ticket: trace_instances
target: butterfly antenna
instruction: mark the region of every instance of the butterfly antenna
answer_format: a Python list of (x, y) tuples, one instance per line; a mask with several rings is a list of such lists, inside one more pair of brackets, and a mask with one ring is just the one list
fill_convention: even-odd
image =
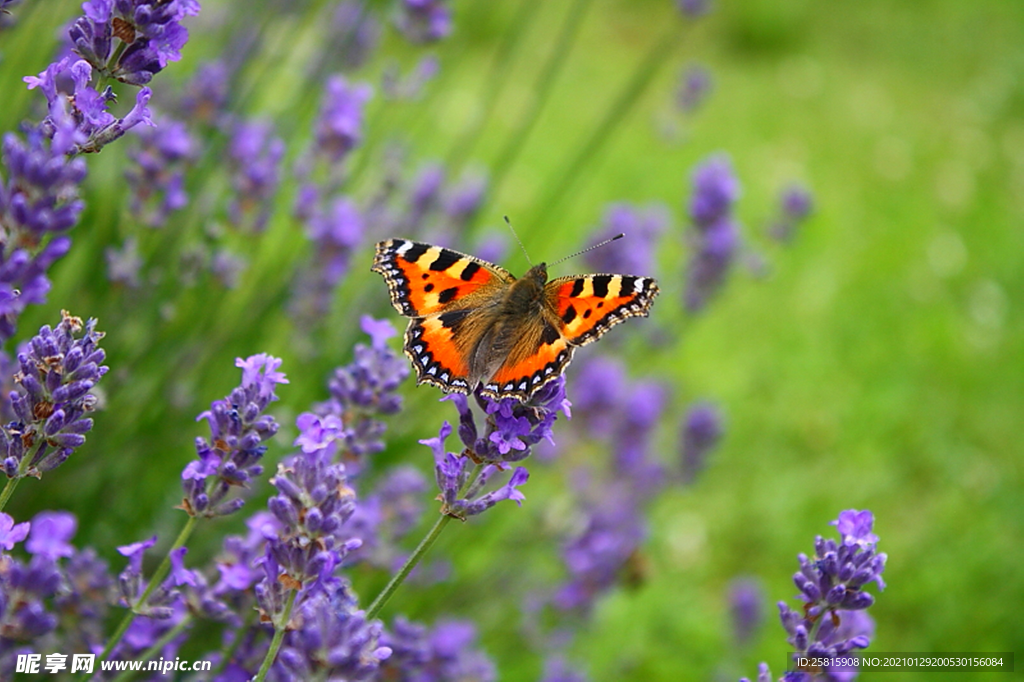
[(510, 220), (507, 216), (503, 216), (506, 223), (523, 251), (526, 258), (531, 267), (533, 266), (532, 260), (530, 258), (525, 247), (518, 236), (511, 224)]
[(570, 255), (549, 264), (549, 266), (553, 266), (578, 256), (602, 247), (624, 237), (625, 233), (620, 233), (615, 236)]

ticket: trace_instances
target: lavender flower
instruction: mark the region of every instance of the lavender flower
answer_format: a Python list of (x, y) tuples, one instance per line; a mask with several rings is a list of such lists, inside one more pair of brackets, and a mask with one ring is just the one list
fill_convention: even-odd
[(32, 521), (32, 531), (26, 546), (26, 551), (34, 555), (43, 555), (55, 559), (72, 556), (76, 550), (69, 542), (77, 530), (77, 520), (72, 514), (65, 512), (51, 512), (45, 511), (36, 515)]
[(503, 470), (503, 465), (489, 464), (480, 469), (476, 477), (470, 480), (475, 468), (472, 459), (466, 454), (458, 454), (445, 451), (444, 443), (452, 431), (451, 425), (445, 420), (437, 438), (425, 439), (419, 442), (430, 447), (434, 454), (436, 479), (441, 492), (442, 513), (460, 519), (479, 514), (494, 506), (499, 501), (510, 499), (520, 504), (525, 497), (517, 488), (528, 480), (529, 474), (524, 467), (516, 467), (507, 483), (496, 490), (483, 494), (484, 489), (494, 475)]
[(462, 231), (477, 213), (483, 204), (488, 187), (488, 179), (481, 173), (467, 173), (454, 186), (447, 190), (443, 199), (443, 209), (453, 229), (457, 232)]
[(138, 148), (128, 154), (136, 166), (125, 173), (132, 192), (131, 211), (144, 223), (152, 227), (164, 226), (170, 214), (185, 207), (189, 199), (184, 187), (184, 170), (194, 160), (196, 153), (195, 142), (183, 123), (170, 119), (164, 119), (158, 127), (140, 129)]
[(715, 156), (699, 166), (694, 174), (694, 190), (689, 210), (695, 228), (690, 232), (693, 254), (690, 259), (685, 296), (685, 305), (690, 312), (697, 312), (703, 309), (709, 299), (721, 288), (735, 256), (739, 240), (738, 228), (732, 217), (732, 207), (739, 193), (739, 185), (725, 156)]
[(101, 365), (106, 355), (97, 345), (104, 334), (95, 330), (96, 320), (83, 321), (63, 311), (61, 323), (54, 329), (46, 325), (30, 341), (26, 350), (18, 354), (19, 372), (14, 376), (19, 388), (10, 396), (13, 410), (19, 419), (0, 428), (0, 447), (5, 452), (3, 466), (8, 478), (17, 479), (30, 475), (36, 477), (64, 462), (72, 452), (85, 442), (85, 434), (93, 427), (93, 420), (86, 415), (95, 409), (97, 398), (90, 392), (109, 368)]
[(451, 11), (446, 0), (401, 0), (395, 22), (399, 29), (408, 40), (415, 43), (424, 43), (435, 42), (448, 36), (452, 29)]
[(75, 21), (69, 31), (69, 36), (76, 52), (104, 75), (135, 85), (145, 85), (171, 61), (180, 60), (180, 50), (188, 40), (188, 32), (180, 23), (185, 17), (197, 15), (200, 8), (197, 0), (91, 0), (82, 4), (84, 15)]
[(293, 314), (301, 321), (311, 325), (313, 321), (322, 319), (329, 312), (335, 289), (347, 273), (352, 254), (361, 245), (365, 232), (365, 219), (353, 199), (341, 196), (335, 199), (325, 211), (315, 206), (306, 218), (308, 236), (313, 243), (312, 262), (298, 274), (290, 307)]
[(186, 86), (180, 102), (181, 109), (186, 119), (213, 126), (222, 122), (228, 98), (229, 74), (227, 67), (222, 62), (214, 61), (201, 65)]
[(509, 463), (521, 461), (530, 455), (532, 446), (545, 440), (553, 443), (552, 427), (559, 411), (569, 417), (571, 404), (565, 394), (565, 377), (560, 377), (540, 388), (526, 403), (513, 398), (494, 400), (475, 393), (476, 403), (486, 416), (484, 433), (481, 435), (467, 397), (461, 394), (453, 393), (441, 399), (455, 404), (460, 416), (458, 434), (463, 443), (476, 460), (485, 463)]
[[(294, 455), (278, 466), (278, 474), (269, 481), (278, 489), (278, 494), (268, 500), (268, 507), (281, 524), (281, 530), (268, 539), (264, 561), (276, 569), (257, 589), (257, 595), (268, 594), (276, 587), (266, 582), (281, 583), (284, 588), (298, 590), (309, 587), (311, 581), (326, 581), (347, 553), (359, 546), (360, 541), (345, 537), (344, 524), (353, 513), (355, 492), (347, 486), (344, 464), (332, 464), (322, 451)], [(268, 616), (275, 613), (269, 599), (259, 603)]]
[(437, 76), (440, 69), (440, 63), (436, 55), (428, 55), (421, 58), (411, 70), (407, 76), (403, 78), (399, 72), (398, 65), (394, 63), (388, 65), (382, 76), (382, 91), (387, 98), (392, 99), (414, 100), (420, 97), (426, 85)]
[(679, 85), (676, 92), (676, 102), (679, 109), (686, 114), (691, 114), (697, 110), (707, 98), (711, 91), (713, 85), (710, 72), (707, 68), (700, 65), (690, 65), (682, 72)]
[(364, 64), (379, 41), (381, 27), (372, 12), (368, 12), (365, 4), (354, 0), (347, 0), (338, 3), (331, 24), (332, 32), (338, 36), (332, 43), (340, 53), (341, 61), (346, 69), (355, 69)]
[(7, 551), (13, 549), (14, 545), (24, 540), (28, 535), (31, 526), (30, 522), (15, 523), (13, 518), (6, 513), (0, 512), (0, 548)]
[(782, 242), (787, 242), (792, 240), (799, 225), (809, 216), (813, 209), (813, 197), (808, 189), (798, 184), (793, 184), (783, 190), (780, 199), (780, 209), (779, 214), (769, 229), (769, 234), (775, 239)]
[(391, 657), (381, 665), (381, 678), (398, 682), (420, 682), (450, 680), (471, 680), (475, 682), (493, 682), (497, 677), (493, 664), (487, 656), (476, 648), (477, 633), (474, 626), (470, 622), (450, 620), (438, 622), (432, 630), (398, 617), (390, 631), (384, 634), (382, 641), (392, 652)]
[(401, 410), (402, 400), (395, 390), (409, 375), (408, 364), (388, 347), (386, 341), (396, 333), (391, 323), (363, 315), (360, 326), (371, 338), (371, 345), (355, 344), (353, 363), (337, 369), (329, 382), (331, 399), (317, 406), (313, 412), (300, 415), (298, 422), (302, 434), (296, 442), (306, 453), (318, 449), (327, 449), (331, 457), (345, 461), (349, 468), (349, 476), (355, 476), (363, 469), (366, 456), (383, 450), (384, 445), (381, 438), (387, 426), (375, 416), (394, 414)]
[(707, 456), (720, 440), (723, 432), (721, 412), (713, 405), (706, 402), (698, 402), (689, 408), (682, 426), (681, 443), (682, 474), (684, 483), (691, 483), (704, 467)]
[[(841, 537), (840, 542), (818, 536), (815, 541), (815, 554), (812, 559), (801, 553), (799, 557), (800, 569), (793, 577), (803, 605), (799, 611), (791, 609), (785, 602), (779, 602), (780, 618), (789, 636), (787, 640), (798, 656), (834, 658), (868, 646), (874, 631), (873, 621), (863, 611), (874, 604), (874, 597), (863, 588), (874, 581), (880, 590), (886, 586), (880, 575), (884, 571), (887, 555), (876, 551), (878, 538), (872, 531), (874, 518), (870, 511), (845, 510), (833, 524), (837, 526)], [(826, 666), (820, 671), (795, 670), (786, 674), (786, 682), (810, 682), (821, 677), (818, 672), (843, 680), (852, 679), (852, 669)], [(757, 679), (771, 679), (766, 665)]]
[(50, 285), (45, 273), (51, 265), (68, 252), (71, 240), (62, 235), (76, 224), (84, 206), (77, 197), (78, 187), (85, 177), (86, 167), (81, 159), (68, 160), (66, 156), (80, 139), (73, 121), (66, 116), (59, 118), (53, 138), (49, 140), (40, 128), (31, 129), (24, 141), (13, 134), (5, 135), (3, 141), (3, 171), (0, 175), (0, 305), (0, 343), (15, 334), (19, 316), (27, 306), (45, 302)]
[(356, 681), (379, 679), (378, 670), (391, 654), (390, 648), (382, 645), (383, 629), (379, 621), (367, 622), (347, 587), (342, 585), (307, 600), (298, 608), (297, 629), (289, 633), (278, 657), (276, 668), (290, 677), (282, 679), (340, 679)]
[(329, 77), (325, 85), (325, 92), (315, 126), (315, 153), (324, 155), (331, 163), (339, 163), (361, 140), (365, 105), (372, 95), (372, 88), (365, 84), (350, 85), (344, 77), (336, 75)]
[[(121, 119), (106, 111), (109, 105), (117, 98), (109, 87), (102, 93), (97, 92), (93, 86), (93, 67), (85, 60), (75, 60), (73, 55), (68, 55), (53, 63), (36, 77), (28, 76), (23, 79), (30, 89), (39, 88), (47, 98), (49, 114), (41, 128), (56, 140), (67, 138), (59, 145), (74, 153), (87, 153), (98, 152), (106, 145), (122, 136), (139, 124), (153, 125), (148, 104), (152, 94), (151, 88), (145, 87), (138, 91), (133, 108)], [(71, 94), (60, 90), (60, 83), (69, 79), (74, 86)], [(73, 135), (63, 132), (70, 120)]]
[(107, 264), (107, 277), (110, 282), (132, 288), (138, 287), (140, 283), (140, 271), (143, 263), (138, 251), (138, 244), (136, 239), (128, 236), (120, 249), (113, 246), (107, 247), (105, 253)]
[(728, 590), (728, 596), (734, 639), (739, 646), (743, 646), (751, 642), (763, 619), (764, 601), (764, 595), (760, 584), (757, 580), (750, 578), (741, 578), (731, 581)]
[(636, 553), (646, 537), (647, 531), (638, 499), (630, 493), (627, 486), (609, 486), (603, 493), (600, 503), (587, 505), (583, 511), (586, 525), (583, 531), (566, 542), (562, 549), (562, 559), (569, 575), (567, 579), (555, 592), (552, 602), (559, 611), (588, 614), (600, 596), (606, 593), (619, 582), (623, 569)]
[(258, 354), (243, 360), (239, 357), (235, 364), (243, 370), (242, 384), (223, 400), (214, 401), (209, 409), (196, 418), (208, 420), (212, 439), (196, 438), (196, 447), (198, 458), (189, 463), (182, 472), (182, 481), (185, 494), (181, 507), (191, 516), (215, 517), (232, 513), (244, 506), (244, 499), (227, 496), (232, 489), (246, 488), (252, 478), (261, 474), (263, 469), (259, 462), (266, 450), (262, 442), (272, 437), (278, 430), (278, 425), (272, 416), (263, 414), (271, 402), (276, 401), (275, 386), (288, 383), (283, 373), (277, 371), (282, 361), (266, 354)]
[(236, 195), (229, 208), (229, 215), (235, 224), (256, 231), (262, 231), (269, 220), (273, 206), (273, 199), (280, 181), (280, 166), (285, 150), (283, 141), (274, 135), (271, 124), (264, 122), (244, 122), (236, 125), (228, 150), (230, 166), (233, 176), (232, 184)]
[(635, 207), (627, 203), (614, 203), (606, 207), (601, 226), (590, 240), (593, 245), (621, 233), (626, 235), (625, 241), (610, 245), (588, 252), (585, 257), (588, 266), (595, 271), (600, 272), (645, 275), (653, 274), (656, 266), (655, 257), (658, 239), (669, 224), (669, 214), (666, 206), (659, 204), (651, 204), (641, 207)]

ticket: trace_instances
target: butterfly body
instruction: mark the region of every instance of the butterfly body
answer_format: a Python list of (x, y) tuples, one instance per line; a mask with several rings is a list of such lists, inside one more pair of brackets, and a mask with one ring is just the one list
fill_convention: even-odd
[(482, 393), (493, 398), (513, 397), (524, 401), (540, 388), (560, 376), (572, 358), (573, 348), (595, 341), (613, 325), (631, 316), (645, 316), (659, 288), (651, 278), (622, 275), (587, 275), (564, 277), (548, 281), (546, 264), (535, 265), (519, 280), (499, 266), (441, 247), (400, 239), (378, 242), (372, 270), (385, 277), (394, 308), (411, 319), (405, 335), (405, 352), (417, 370), (417, 383), (429, 383), (447, 391), (469, 393), (480, 384)]

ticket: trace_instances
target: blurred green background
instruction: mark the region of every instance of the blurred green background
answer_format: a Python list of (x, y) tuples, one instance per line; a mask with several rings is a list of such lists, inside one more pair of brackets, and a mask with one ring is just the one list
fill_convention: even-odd
[[(666, 461), (674, 460), (681, 407), (698, 396), (718, 400), (727, 416), (726, 437), (697, 481), (655, 500), (642, 582), (610, 593), (575, 638), (572, 657), (597, 680), (702, 680), (754, 675), (759, 659), (781, 672), (788, 648), (772, 603), (794, 597), (796, 558), (843, 508), (871, 509), (889, 562), (873, 614), (878, 626), (873, 651), (1024, 651), (1024, 465), (1020, 437), (1024, 399), (1024, 4), (998, 0), (830, 3), (790, 0), (717, 1), (707, 18), (684, 21), (669, 0), (560, 0), (542, 3), (509, 61), (473, 162), (492, 169), (523, 120), (567, 13), (586, 7), (578, 34), (535, 124), (472, 235), (505, 235), (500, 216), (509, 215), (534, 260), (553, 260), (581, 246), (609, 201), (665, 201), (675, 214), (657, 264), (666, 291), (653, 308), (652, 323), (669, 332), (668, 342), (648, 349), (630, 323), (619, 330), (633, 375), (671, 377), (674, 409), (660, 441)], [(355, 315), (366, 312), (398, 321), (363, 248), (324, 328), (313, 337), (320, 354), (301, 352), (282, 303), (290, 273), (308, 244), (289, 214), (294, 183), (287, 179), (269, 231), (259, 239), (228, 235), (251, 262), (237, 289), (152, 287), (144, 296), (110, 286), (105, 279), (104, 248), (135, 234), (149, 264), (194, 239), (207, 224), (196, 210), (154, 232), (132, 221), (122, 180), (128, 139), (89, 159), (85, 216), (72, 234), (76, 247), (55, 269), (50, 303), (23, 316), (19, 339), (57, 318), (60, 308), (100, 319), (110, 353), (106, 403), (86, 446), (59, 470), (21, 486), (9, 510), (19, 519), (45, 508), (70, 508), (82, 518), (78, 542), (94, 544), (119, 567), (112, 548), (157, 531), (168, 541), (180, 524), (178, 476), (202, 430), (193, 417), (238, 382), (233, 357), (264, 351), (283, 357), (290, 380), (274, 413), (285, 426), (268, 462), (288, 452), (294, 415), (325, 396), (328, 370), (351, 358)], [(542, 659), (524, 653), (517, 590), (558, 570), (555, 534), (569, 499), (558, 466), (534, 465), (522, 510), (505, 505), (444, 535), (431, 552), (453, 564), (449, 582), (404, 588), (386, 610), (429, 621), (441, 613), (473, 618), (504, 680), (536, 679)], [(455, 33), (434, 48), (442, 71), (421, 100), (395, 103), (376, 96), (367, 109), (367, 139), (357, 158), (356, 196), (372, 193), (387, 140), (407, 141), (409, 171), (449, 154), (461, 131), (486, 109), (494, 75), (488, 64), (517, 20), (520, 2), (455, 1)], [(687, 319), (679, 305), (690, 172), (695, 163), (720, 149), (728, 153), (744, 188), (738, 209), (749, 249), (770, 264), (763, 278), (738, 267), (725, 290), (702, 316)], [(330, 42), (315, 18), (325, 3), (268, 4), (257, 24), (264, 42), (242, 73), (245, 113), (272, 116), (294, 159), (309, 136), (321, 86), (303, 66)], [(19, 82), (50, 62), (59, 26), (78, 11), (77, 3), (39, 0), (16, 7), (21, 26), (0, 35), (0, 131), (40, 114), (39, 98)], [(417, 443), (455, 413), (433, 390), (408, 383), (406, 411), (391, 420), (385, 462), (411, 461), (429, 472), (429, 453)], [(251, 17), (241, 3), (207, 1), (192, 40), (153, 86), (173, 90)], [(564, 186), (567, 168), (651, 48), (679, 22), (690, 23), (627, 114)], [(726, 591), (736, 576), (758, 577), (769, 600), (754, 644), (738, 650), (731, 638)], [(764, 238), (781, 187), (796, 179), (814, 191), (816, 214), (785, 249)], [(714, 93), (695, 115), (679, 119), (671, 102), (682, 66), (703, 63), (713, 72)], [(423, 53), (386, 30), (376, 58), (349, 77), (377, 84), (389, 58), (408, 70)], [(195, 557), (209, 556), (237, 518), (197, 532)], [(212, 180), (189, 178), (194, 196), (216, 196), (229, 188), (208, 168)], [(383, 577), (357, 574), (357, 589), (368, 599)], [(505, 265), (515, 273), (527, 268), (522, 254), (510, 248)], [(944, 679), (982, 679), (983, 674), (946, 673)], [(572, 457), (605, 455), (592, 445)]]

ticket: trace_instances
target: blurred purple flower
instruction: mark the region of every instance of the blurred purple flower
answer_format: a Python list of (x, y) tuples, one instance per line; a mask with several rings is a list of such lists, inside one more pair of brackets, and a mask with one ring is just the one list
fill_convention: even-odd
[(813, 197), (808, 189), (798, 184), (792, 184), (783, 190), (780, 199), (780, 209), (779, 214), (773, 222), (769, 230), (769, 235), (779, 241), (786, 242), (792, 240), (800, 224), (805, 221), (813, 210)]
[(365, 3), (354, 0), (345, 0), (338, 3), (331, 22), (332, 31), (337, 36), (332, 42), (340, 54), (342, 63), (346, 69), (355, 69), (363, 65), (378, 43), (380, 38), (381, 27), (373, 13), (368, 11)]
[(676, 0), (677, 5), (682, 13), (689, 18), (698, 18), (706, 14), (710, 11), (711, 0)]
[(432, 630), (399, 617), (389, 631), (385, 632), (381, 642), (392, 651), (391, 657), (381, 665), (381, 679), (392, 680), (396, 682), (435, 682), (461, 680), (477, 682), (494, 682), (497, 678), (493, 664), (487, 656), (477, 648), (477, 635), (475, 627), (468, 621), (447, 620), (436, 623)]
[(451, 11), (446, 0), (400, 0), (397, 17), (395, 21), (398, 28), (409, 41), (416, 43), (425, 43), (438, 41), (448, 36), (452, 29), (452, 22)]
[(235, 196), (229, 207), (229, 214), (235, 225), (259, 232), (265, 228), (273, 209), (273, 203), (280, 181), (280, 166), (285, 150), (283, 140), (275, 135), (271, 123), (254, 121), (235, 124), (228, 150), (229, 163), (233, 176), (232, 182)]
[(315, 152), (324, 155), (332, 163), (339, 163), (361, 140), (363, 125), (363, 113), (366, 103), (372, 95), (372, 89), (366, 84), (350, 85), (343, 76), (335, 75), (327, 79), (323, 98), (315, 125)]
[(384, 95), (390, 99), (414, 100), (420, 98), (426, 85), (437, 76), (440, 69), (440, 60), (434, 55), (427, 55), (422, 57), (404, 78), (400, 74), (398, 65), (394, 63), (388, 64), (382, 76), (382, 83), (381, 88)]
[(689, 408), (682, 424), (681, 445), (682, 474), (684, 483), (691, 483), (704, 467), (709, 453), (719, 442), (723, 433), (722, 417), (717, 407), (707, 402), (697, 402)]
[(764, 605), (765, 599), (760, 582), (751, 578), (740, 578), (730, 582), (728, 589), (728, 598), (734, 638), (739, 646), (743, 646), (749, 643), (760, 626), (764, 616)]
[(181, 97), (180, 106), (184, 115), (188, 120), (211, 125), (219, 124), (223, 118), (228, 99), (229, 73), (225, 63), (218, 61), (203, 63), (185, 86), (185, 90)]
[(126, 172), (126, 177), (132, 190), (131, 210), (143, 223), (152, 227), (164, 226), (170, 214), (185, 207), (189, 199), (184, 187), (184, 170), (194, 161), (196, 154), (196, 143), (183, 123), (170, 119), (163, 119), (157, 127), (139, 129), (139, 144), (129, 155), (135, 165)]
[(77, 520), (74, 515), (67, 512), (56, 512), (44, 511), (36, 515), (32, 521), (32, 533), (25, 547), (26, 551), (34, 555), (43, 555), (55, 559), (72, 556), (76, 550), (69, 542), (77, 530)]
[(739, 194), (739, 185), (727, 157), (721, 155), (711, 157), (694, 171), (694, 190), (690, 205), (690, 213), (694, 228), (691, 232), (691, 246), (693, 251), (688, 268), (685, 303), (689, 312), (697, 312), (703, 309), (707, 302), (723, 285), (739, 245), (739, 230), (732, 217), (733, 205)]
[(710, 71), (701, 65), (690, 65), (681, 73), (679, 85), (676, 92), (676, 104), (683, 113), (692, 114), (703, 104), (712, 90), (713, 84)]
[(626, 235), (624, 240), (588, 252), (585, 257), (588, 267), (597, 272), (640, 275), (652, 275), (656, 270), (655, 256), (658, 239), (671, 222), (667, 206), (654, 203), (639, 208), (626, 203), (613, 203), (606, 208), (601, 226), (589, 241), (593, 244), (612, 238), (621, 233)]

